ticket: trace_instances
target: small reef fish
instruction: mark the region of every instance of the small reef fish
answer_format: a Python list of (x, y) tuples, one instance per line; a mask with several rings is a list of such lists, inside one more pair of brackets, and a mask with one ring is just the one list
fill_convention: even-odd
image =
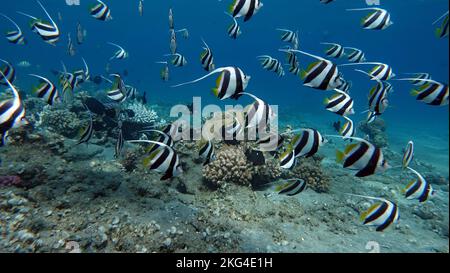
[(28, 14), (22, 12), (18, 12), (18, 13), (23, 15), (32, 19), (31, 23), (31, 27), (32, 31), (36, 33), (47, 43), (55, 46), (58, 41), (60, 37), (60, 33), (59, 29), (57, 25), (44, 7), (39, 1), (36, 2), (39, 4), (46, 14), (50, 21), (50, 23), (47, 23), (42, 20)]
[(150, 170), (154, 170), (160, 173), (164, 174), (161, 180), (167, 180), (180, 175), (183, 173), (180, 160), (178, 155), (176, 151), (171, 147), (165, 144), (154, 141), (144, 140), (133, 140), (129, 143), (141, 143), (154, 144), (161, 147), (154, 151), (144, 159), (144, 166), (148, 167)]
[(13, 83), (15, 83), (14, 82), (16, 78), (16, 71), (14, 67), (8, 62), (6, 60), (0, 59), (0, 61), (4, 63), (6, 65), (2, 67), (0, 67), (0, 72), (2, 72), (2, 74), (0, 76), (0, 85), (4, 85), (7, 86), (9, 85), (8, 82)]
[(83, 105), (89, 114), (89, 121), (88, 125), (85, 130), (81, 132), (81, 136), (79, 141), (78, 141), (77, 145), (84, 143), (88, 144), (90, 140), (92, 137), (94, 129), (93, 128), (93, 119), (92, 114), (88, 107), (85, 105)]
[(234, 0), (234, 3), (230, 6), (229, 11), (232, 16), (236, 18), (243, 17), (244, 17), (244, 22), (250, 20), (253, 16), (255, 14), (263, 7), (263, 2), (262, 4), (260, 0)]
[(13, 30), (7, 31), (5, 35), (7, 40), (11, 43), (14, 44), (20, 45), (24, 45), (27, 43), (26, 42), (25, 38), (21, 29), (14, 20), (2, 13), (0, 13), (1, 17), (2, 16), (11, 22), (16, 28), (16, 30)]
[(281, 154), (279, 159), (280, 163), (280, 167), (283, 169), (289, 170), (294, 168), (297, 162), (297, 160), (295, 156), (295, 152), (292, 148), (288, 148), (283, 154)]
[(203, 165), (205, 166), (212, 162), (214, 159), (215, 161), (215, 150), (214, 143), (210, 140), (203, 140), (199, 143), (198, 148), (199, 146), (199, 157), (205, 160)]
[(355, 113), (353, 108), (354, 104), (354, 100), (344, 91), (337, 89), (335, 89), (336, 94), (331, 97), (332, 98), (326, 98), (324, 101), (325, 106), (326, 104), (326, 109), (329, 111), (342, 116), (346, 116), (351, 115)]
[(411, 78), (406, 78), (402, 79), (396, 79), (399, 81), (411, 81), (420, 80), (428, 83), (424, 85), (412, 90), (411, 93), (412, 96), (416, 97), (416, 100), (421, 101), (429, 105), (434, 106), (445, 106), (449, 104), (449, 89), (448, 85), (434, 80), (419, 79)]
[(281, 36), (281, 40), (284, 42), (287, 42), (292, 44), (293, 45), (293, 49), (298, 49), (299, 47), (299, 36), (298, 31), (295, 31), (295, 32), (291, 30), (279, 28), (277, 28), (277, 30), (283, 32)]
[(68, 37), (67, 51), (70, 57), (71, 56), (75, 56), (76, 52), (75, 47), (71, 38), (71, 34), (69, 32)]
[(21, 61), (16, 64), (18, 66), (16, 67), (27, 68), (31, 67), (31, 63), (28, 61), (25, 60)]
[(276, 188), (276, 191), (281, 195), (294, 196), (299, 194), (303, 192), (307, 187), (307, 183), (302, 179), (290, 179), (283, 185), (281, 185)]
[(443, 38), (448, 37), (449, 33), (449, 13), (447, 10), (447, 12), (436, 20), (433, 24), (434, 26), (442, 20), (441, 26), (436, 29), (435, 34), (438, 38)]
[(175, 33), (173, 30), (171, 36), (170, 40), (170, 44), (169, 45), (170, 51), (172, 54), (176, 54), (177, 50), (177, 43)]
[(231, 17), (233, 21), (233, 23), (228, 27), (227, 32), (229, 37), (233, 39), (237, 39), (242, 33), (240, 26), (234, 17), (228, 13), (225, 12), (225, 14)]
[(320, 147), (324, 145), (326, 141), (320, 133), (320, 132), (315, 129), (301, 129), (297, 130), (293, 130), (292, 133), (300, 132), (300, 134), (294, 136), (290, 143), (289, 147), (295, 152), (295, 156), (296, 158), (300, 157), (304, 157), (308, 158), (313, 156), (319, 151)]
[(83, 29), (83, 28), (80, 22), (77, 22), (76, 32), (77, 34), (77, 43), (78, 45), (83, 44), (86, 38), (87, 34), (87, 30)]
[(343, 46), (335, 43), (320, 43), (323, 45), (327, 45), (331, 46), (325, 51), (325, 54), (329, 57), (336, 58), (340, 58), (344, 56), (345, 54), (345, 50)]
[(383, 231), (392, 225), (397, 223), (400, 218), (399, 210), (397, 204), (382, 198), (369, 197), (367, 196), (353, 195), (363, 198), (374, 200), (379, 202), (373, 205), (366, 211), (361, 214), (360, 219), (363, 223), (363, 225), (371, 226), (375, 226), (378, 233)]
[(379, 8), (362, 8), (360, 9), (347, 9), (347, 11), (362, 11), (371, 10), (375, 11), (369, 14), (369, 15), (362, 19), (362, 23), (361, 24), (364, 29), (373, 30), (384, 30), (394, 24), (391, 20), (391, 16), (389, 12), (387, 10)]
[(403, 169), (408, 168), (414, 157), (414, 143), (413, 141), (409, 141), (405, 149), (404, 154), (402, 160), (402, 167), (405, 168)]
[(29, 124), (25, 117), (25, 109), (24, 105), (16, 88), (11, 83), (6, 75), (5, 76), (1, 70), (0, 72), (0, 76), (10, 88), (13, 94), (13, 98), (0, 102), (0, 147), (6, 145), (7, 136), (10, 129), (17, 128)]
[(375, 66), (370, 72), (366, 73), (365, 74), (369, 76), (371, 80), (389, 81), (390, 80), (397, 76), (396, 75), (393, 71), (392, 67), (386, 64), (377, 62), (363, 62), (359, 63), (355, 63), (343, 64), (339, 66), (345, 66), (366, 65), (375, 65)]
[(415, 85), (416, 86), (422, 86), (427, 84), (428, 82), (423, 80), (432, 80), (432, 78), (430, 74), (428, 73), (404, 73), (407, 75), (413, 75), (414, 80), (411, 80), (411, 84)]
[(129, 56), (128, 52), (122, 47), (114, 43), (110, 42), (108, 42), (108, 44), (114, 46), (118, 48), (118, 51), (115, 52), (113, 56), (109, 59), (110, 61), (114, 59), (116, 59), (120, 60), (128, 58)]
[(127, 93), (126, 87), (120, 75), (116, 74), (112, 74), (111, 76), (115, 77), (115, 81), (114, 82), (111, 90), (107, 91), (107, 97), (112, 100), (118, 103), (121, 103), (125, 101), (127, 97), (126, 95)]
[(415, 199), (419, 200), (420, 203), (423, 203), (429, 200), (436, 193), (430, 183), (428, 183), (425, 179), (420, 173), (413, 169), (409, 167), (407, 167), (408, 169), (414, 173), (417, 177), (417, 179), (410, 182), (403, 191), (407, 200)]
[(280, 77), (284, 76), (285, 74), (283, 67), (280, 61), (267, 55), (264, 55), (256, 57), (260, 60), (261, 63), (261, 66), (266, 70), (274, 72)]
[(31, 76), (39, 79), (40, 80), (40, 84), (32, 89), (33, 91), (31, 92), (36, 93), (36, 94), (38, 98), (42, 98), (47, 104), (52, 105), (56, 103), (60, 102), (60, 99), (58, 91), (55, 85), (49, 80), (48, 79), (38, 75), (34, 74), (28, 74)]
[[(318, 60), (318, 61), (313, 63), (309, 65), (306, 71), (302, 71), (301, 76), (304, 80), (304, 84), (305, 86), (320, 90), (333, 90), (342, 84), (342, 78), (340, 77), (338, 69), (336, 65), (330, 61), (318, 56), (313, 55), (302, 51), (296, 50), (287, 50), (289, 51), (300, 53), (309, 56)], [(285, 50), (280, 50), (283, 51), (287, 52)]]
[(258, 150), (264, 152), (274, 152), (279, 150), (282, 146), (284, 142), (284, 137), (279, 134), (270, 133), (265, 136), (259, 138), (256, 143), (258, 146)]
[(260, 131), (264, 131), (270, 124), (275, 117), (275, 114), (271, 106), (259, 98), (251, 94), (247, 93), (243, 93), (241, 94), (249, 96), (256, 101), (246, 108), (244, 120), (245, 118), (245, 128), (256, 128)]
[(367, 141), (363, 139), (354, 137), (348, 137), (346, 138), (361, 142), (356, 144), (351, 144), (347, 146), (344, 152), (338, 151), (336, 153), (336, 161), (339, 163), (343, 163), (343, 167), (349, 169), (358, 171), (355, 175), (357, 177), (364, 177), (383, 172), (390, 168), (389, 164), (386, 161), (380, 148), (375, 147), (374, 145)]
[(187, 59), (182, 55), (178, 53), (173, 54), (165, 55), (166, 56), (173, 56), (173, 57), (171, 61), (172, 65), (176, 67), (182, 67), (187, 65)]
[(348, 50), (346, 49), (353, 51), (347, 55), (348, 61), (352, 63), (361, 63), (366, 62), (366, 60), (365, 53), (361, 50), (356, 48), (350, 47), (345, 47), (344, 49)]
[(343, 138), (344, 140), (349, 139), (350, 139), (356, 135), (356, 130), (354, 124), (354, 122), (349, 118), (345, 116), (343, 116), (347, 121), (342, 127), (339, 131), (339, 133)]
[(205, 79), (217, 73), (221, 73), (216, 82), (216, 86), (213, 90), (214, 95), (221, 100), (224, 100), (229, 98), (237, 100), (241, 97), (241, 93), (243, 93), (247, 87), (251, 77), (245, 74), (240, 68), (236, 67), (223, 67), (217, 69), (202, 77), (193, 81), (173, 86), (171, 86), (175, 88), (190, 84), (196, 83)]
[(208, 72), (209, 72), (215, 69), (214, 61), (214, 57), (212, 52), (210, 48), (206, 43), (204, 40), (202, 40), (204, 45), (203, 49), (204, 49), (200, 57), (201, 64), (204, 70), (205, 70)]
[(138, 7), (138, 11), (140, 16), (143, 16), (144, 14), (144, 0), (139, 0)]
[(170, 78), (169, 75), (170, 72), (168, 62), (158, 62), (156, 63), (165, 64), (165, 66), (161, 69), (160, 76), (162, 80), (166, 82), (169, 81)]
[(102, 21), (109, 21), (113, 19), (111, 15), (111, 11), (109, 7), (103, 2), (101, 0), (97, 0), (98, 3), (90, 8), (90, 15), (96, 19)]
[(169, 10), (169, 29), (174, 30), (174, 19), (173, 10), (171, 7)]
[(347, 94), (349, 94), (353, 84), (351, 81), (348, 81), (342, 78), (342, 81), (340, 85), (338, 85), (336, 89), (340, 90), (346, 93)]
[[(149, 130), (144, 130), (143, 133), (147, 135), (153, 133), (155, 133), (159, 135), (159, 137), (154, 141), (161, 143), (162, 143), (170, 147), (173, 147), (175, 143), (171, 135), (170, 134), (163, 131), (152, 129), (147, 129)], [(151, 153), (158, 149), (162, 149), (163, 148), (162, 146), (151, 143), (147, 149), (146, 148), (146, 152), (150, 154)]]
[(118, 127), (118, 136), (115, 147), (115, 152), (114, 156), (115, 158), (119, 158), (121, 156), (124, 144), (124, 139), (123, 135), (122, 122), (119, 122)]

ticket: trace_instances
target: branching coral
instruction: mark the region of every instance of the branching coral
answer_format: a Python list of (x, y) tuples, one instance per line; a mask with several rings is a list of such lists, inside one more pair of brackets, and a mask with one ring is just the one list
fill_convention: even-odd
[(130, 110), (134, 113), (131, 116), (127, 115), (123, 115), (123, 120), (126, 121), (143, 124), (153, 124), (157, 122), (158, 120), (158, 114), (153, 110), (142, 104), (138, 102), (133, 101), (128, 103), (124, 105), (124, 110)]
[(45, 106), (43, 111), (38, 114), (39, 116), (38, 126), (46, 127), (52, 131), (67, 137), (75, 137), (82, 128), (83, 124), (79, 119), (76, 114), (64, 108), (59, 109), (55, 107)]

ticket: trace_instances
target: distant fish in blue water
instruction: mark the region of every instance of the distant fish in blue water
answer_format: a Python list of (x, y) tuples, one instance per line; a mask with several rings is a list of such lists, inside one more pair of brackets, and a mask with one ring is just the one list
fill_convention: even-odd
[(225, 12), (225, 14), (226, 14), (232, 18), (233, 22), (228, 28), (227, 32), (230, 38), (235, 39), (237, 39), (242, 33), (240, 26), (234, 17), (228, 13)]
[(94, 129), (93, 126), (93, 119), (92, 114), (88, 107), (87, 106), (83, 104), (83, 105), (89, 114), (89, 122), (87, 127), (81, 133), (81, 135), (77, 145), (84, 143), (88, 144), (89, 142), (92, 137)]
[(110, 42), (107, 43), (109, 44), (118, 48), (118, 49), (110, 59), (110, 61), (114, 59), (116, 59), (120, 60), (128, 58), (129, 56), (128, 52), (122, 47), (114, 43)]
[(261, 64), (261, 66), (266, 70), (273, 72), (275, 72), (279, 77), (283, 77), (285, 74), (283, 67), (280, 61), (270, 56), (266, 55), (256, 57), (260, 60)]
[(25, 38), (21, 29), (14, 20), (2, 13), (0, 13), (1, 17), (2, 16), (11, 22), (16, 28), (16, 30), (7, 31), (5, 35), (6, 35), (6, 39), (11, 43), (20, 45), (24, 45), (27, 43), (26, 42)]
[(289, 145), (290, 149), (292, 149), (295, 153), (295, 158), (302, 157), (311, 157), (315, 155), (319, 151), (320, 147), (324, 145), (326, 141), (318, 130), (314, 129), (301, 129), (297, 130), (294, 130), (293, 133), (300, 131), (300, 134), (294, 136)]
[(212, 51), (205, 41), (203, 39), (204, 46), (203, 48), (204, 50), (201, 55), (200, 57), (202, 68), (208, 72), (209, 72), (215, 69), (214, 58)]
[(164, 56), (173, 56), (173, 57), (171, 61), (172, 65), (176, 67), (182, 67), (187, 65), (187, 59), (182, 55), (178, 53), (174, 53), (176, 54), (169, 54)]
[(139, 0), (138, 7), (138, 11), (140, 16), (143, 16), (144, 14), (144, 0)]
[(76, 30), (77, 36), (76, 34), (77, 40), (78, 45), (83, 44), (86, 38), (87, 34), (87, 30), (83, 28), (80, 22), (77, 22)]
[(448, 84), (445, 84), (437, 81), (431, 80), (420, 79), (410, 78), (406, 78), (402, 79), (396, 79), (402, 81), (415, 81), (419, 80), (428, 83), (422, 86), (421, 86), (416, 89), (412, 90), (411, 95), (416, 97), (417, 100), (425, 103), (432, 106), (445, 106), (449, 104), (449, 88)]
[(345, 50), (343, 46), (339, 44), (323, 42), (322, 45), (326, 45), (330, 46), (325, 52), (328, 57), (336, 58), (340, 58), (344, 56), (345, 54)]
[(170, 72), (168, 62), (156, 62), (158, 63), (166, 65), (161, 69), (160, 74), (161, 79), (166, 82), (169, 81), (170, 77)]
[(352, 63), (359, 63), (366, 62), (366, 60), (365, 53), (361, 50), (356, 48), (350, 47), (346, 47), (343, 49), (347, 49), (352, 51), (351, 53), (347, 54), (348, 61)]

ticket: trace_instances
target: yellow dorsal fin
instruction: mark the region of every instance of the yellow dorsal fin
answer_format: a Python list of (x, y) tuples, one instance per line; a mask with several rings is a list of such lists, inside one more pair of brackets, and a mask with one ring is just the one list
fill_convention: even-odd
[(360, 145), (357, 143), (354, 144), (351, 144), (346, 147), (344, 151), (344, 154), (348, 154), (354, 149), (358, 146)]

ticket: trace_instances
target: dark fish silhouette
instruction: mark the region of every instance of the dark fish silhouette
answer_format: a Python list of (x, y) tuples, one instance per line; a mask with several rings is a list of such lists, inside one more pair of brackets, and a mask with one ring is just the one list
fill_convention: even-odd
[(265, 159), (264, 154), (260, 151), (259, 151), (248, 149), (245, 153), (246, 156), (248, 161), (252, 162), (254, 166), (260, 166), (265, 165)]

